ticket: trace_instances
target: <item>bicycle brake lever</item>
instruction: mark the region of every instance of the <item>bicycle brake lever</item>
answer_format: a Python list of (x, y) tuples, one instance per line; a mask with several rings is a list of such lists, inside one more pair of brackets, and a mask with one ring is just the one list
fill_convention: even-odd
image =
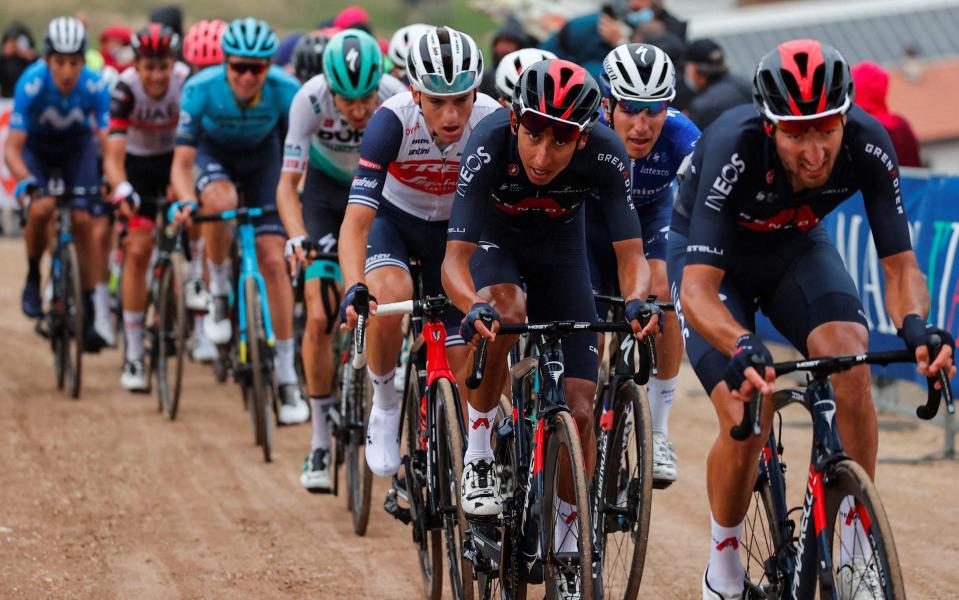
[[(751, 435), (760, 435), (762, 432), (760, 418), (763, 398), (761, 391), (757, 389), (753, 392), (752, 399), (745, 403), (741, 422), (730, 429), (730, 434), (736, 441), (745, 441)], [(750, 361), (755, 369), (761, 374), (765, 372), (766, 363), (761, 356), (755, 355), (751, 355)]]
[[(481, 338), (474, 354), (473, 365), (470, 373), (466, 380), (466, 384), (469, 389), (476, 389), (481, 385), (485, 369), (487, 354), (487, 346), (488, 340), (485, 338)], [(489, 329), (492, 325), (492, 319), (481, 318), (482, 323)]]
[[(944, 393), (948, 389), (947, 411), (952, 404), (951, 397), (951, 389), (942, 371), (936, 377), (927, 377), (927, 382), (928, 392), (926, 404), (917, 408), (916, 413), (918, 417), (924, 420), (930, 420), (937, 415), (942, 399)], [(941, 349), (941, 338), (937, 335), (930, 335), (928, 347), (930, 364), (935, 358)], [(935, 389), (938, 381), (941, 385), (940, 389)], [(952, 408), (951, 412), (955, 411), (954, 405)]]

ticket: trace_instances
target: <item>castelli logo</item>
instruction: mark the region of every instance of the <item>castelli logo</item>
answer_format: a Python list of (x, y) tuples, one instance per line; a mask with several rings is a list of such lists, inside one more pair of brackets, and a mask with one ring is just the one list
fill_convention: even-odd
[(510, 176), (514, 176), (518, 175), (519, 171), (520, 170), (518, 165), (514, 163), (508, 166), (508, 173)]
[(774, 179), (774, 172), (773, 170), (769, 170), (766, 174), (766, 178), (767, 184), (772, 184), (772, 183)]

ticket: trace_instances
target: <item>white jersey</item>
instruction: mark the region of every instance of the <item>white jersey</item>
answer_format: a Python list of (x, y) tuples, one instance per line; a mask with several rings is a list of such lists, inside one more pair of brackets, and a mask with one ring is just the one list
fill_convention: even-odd
[(363, 140), (358, 170), (351, 189), (349, 202), (377, 209), (381, 197), (402, 210), (420, 219), (430, 221), (445, 221), (449, 219), (463, 150), (471, 133), (482, 119), (501, 108), (500, 104), (485, 94), (478, 93), (469, 119), (459, 140), (443, 149), (437, 146), (426, 124), (419, 106), (413, 99), (412, 93), (406, 92), (395, 96), (386, 101), (370, 122)]
[[(324, 75), (320, 74), (307, 81), (294, 97), (290, 107), (289, 124), (284, 147), (282, 170), (286, 172), (303, 172), (308, 164), (337, 181), (347, 185), (351, 182), (358, 163), (363, 132), (350, 126), (337, 110), (334, 104), (333, 94)], [(390, 97), (408, 90), (406, 86), (390, 75), (382, 75), (377, 92), (379, 105)]]
[(177, 62), (174, 66), (169, 86), (165, 94), (159, 98), (152, 98), (145, 91), (135, 68), (131, 67), (124, 70), (111, 94), (109, 135), (126, 135), (127, 154), (138, 156), (154, 156), (173, 152), (175, 136), (179, 115), (181, 90), (191, 70), (185, 63)]

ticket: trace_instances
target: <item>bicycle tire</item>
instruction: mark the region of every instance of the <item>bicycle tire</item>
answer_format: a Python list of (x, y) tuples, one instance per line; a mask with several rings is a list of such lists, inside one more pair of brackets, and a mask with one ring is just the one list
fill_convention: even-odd
[(439, 491), (441, 495), (440, 506), (444, 508), (443, 529), (447, 552), (447, 563), (449, 568), (451, 591), (454, 600), (473, 600), (473, 563), (464, 556), (464, 541), (469, 526), (461, 505), (461, 483), (463, 467), (464, 443), (461, 421), (456, 406), (459, 400), (452, 387), (452, 381), (442, 378), (434, 381), (433, 385), (437, 396), (442, 401), (437, 403), (437, 423), (440, 430), (439, 439), (444, 446), (437, 448)]
[(272, 385), (272, 378), (267, 377), (267, 353), (269, 349), (265, 338), (258, 284), (253, 277), (247, 277), (244, 282), (246, 317), (246, 343), (251, 385), (251, 405), (255, 426), (255, 437), (262, 450), (264, 461), (268, 463), (272, 461), (272, 439), (271, 398), (266, 386)]
[[(157, 363), (157, 394), (163, 410), (170, 420), (174, 420), (177, 415), (182, 385), (182, 379), (186, 342), (187, 320), (188, 316), (185, 303), (185, 293), (183, 277), (185, 262), (181, 253), (173, 253), (161, 272), (157, 302), (157, 334), (155, 338), (156, 346), (153, 350)], [(170, 348), (174, 349), (175, 354), (171, 357), (169, 353)]]
[[(777, 572), (772, 582), (766, 570), (767, 561), (775, 554), (778, 549), (793, 541), (784, 539), (781, 517), (775, 505), (770, 474), (764, 474), (761, 469), (754, 486), (751, 500), (744, 519), (743, 530), (739, 543), (741, 557), (746, 573), (746, 578), (756, 597), (767, 597), (778, 598), (783, 594), (781, 585), (788, 575)], [(785, 484), (785, 480), (781, 471), (777, 476), (777, 480)], [(769, 443), (775, 448), (775, 437), (771, 435)], [(764, 446), (764, 452), (769, 452), (770, 445)], [(781, 496), (785, 499), (785, 489), (781, 489)]]
[(607, 441), (605, 473), (602, 474), (604, 506), (629, 511), (629, 517), (616, 514), (596, 516), (602, 541), (603, 586), (604, 596), (609, 600), (636, 600), (641, 584), (647, 550), (653, 493), (652, 470), (652, 430), (649, 406), (636, 384), (628, 382), (620, 388), (613, 401), (614, 411), (614, 424)]
[(578, 574), (580, 578), (580, 598), (590, 600), (600, 597), (594, 578), (593, 549), (589, 508), (584, 512), (578, 510), (576, 552), (559, 557), (554, 550), (555, 504), (560, 464), (564, 457), (570, 467), (575, 507), (590, 507), (585, 469), (577, 466), (586, 464), (580, 443), (578, 431), (570, 413), (562, 410), (551, 417), (548, 427), (550, 432), (545, 451), (545, 463), (543, 475), (543, 500), (540, 525), (541, 538), (545, 544), (544, 559), (546, 596), (547, 600), (560, 599), (559, 578), (571, 574)]
[(80, 394), (82, 381), (82, 363), (85, 320), (79, 263), (75, 245), (67, 242), (62, 248), (61, 261), (64, 309), (66, 319), (60, 332), (62, 346), (65, 358), (64, 371), (68, 392), (71, 398), (78, 399)]
[[(853, 520), (868, 527), (868, 534), (862, 536), (870, 545), (872, 553), (869, 565), (875, 565), (885, 600), (901, 600), (906, 598), (901, 569), (891, 527), (875, 486), (863, 468), (851, 459), (845, 459), (834, 464), (823, 479), (826, 521), (830, 550), (833, 555), (833, 566), (840, 565), (841, 550), (835, 547), (837, 540), (842, 547), (839, 529), (836, 525), (843, 499), (851, 495), (860, 507), (859, 516)], [(860, 584), (853, 581), (847, 585), (840, 576), (838, 581), (821, 581), (820, 595), (828, 594), (827, 590), (835, 589), (839, 590), (848, 589), (855, 592)], [(864, 511), (866, 519), (862, 518)]]
[(372, 399), (372, 388), (367, 377), (365, 368), (353, 370), (352, 361), (354, 346), (351, 338), (349, 346), (349, 361), (345, 367), (350, 370), (350, 388), (347, 398), (347, 422), (349, 429), (349, 442), (346, 448), (346, 480), (354, 533), (358, 536), (364, 536), (367, 530), (370, 514), (372, 483), (372, 472), (365, 461), (365, 444), (369, 410)]
[(411, 521), (412, 537), (417, 549), (424, 598), (439, 600), (442, 596), (443, 580), (442, 576), (443, 558), (442, 538), (440, 529), (430, 529), (425, 517), (427, 504), (426, 487), (425, 450), (420, 444), (421, 416), (421, 397), (419, 372), (412, 356), (407, 365), (407, 376), (404, 395), (404, 434), (407, 451), (404, 476)]

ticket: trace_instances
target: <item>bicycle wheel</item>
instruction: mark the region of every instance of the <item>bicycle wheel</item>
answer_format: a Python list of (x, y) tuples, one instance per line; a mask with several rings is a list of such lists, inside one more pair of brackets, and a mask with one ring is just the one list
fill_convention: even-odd
[(156, 361), (157, 387), (158, 398), (163, 410), (171, 420), (176, 418), (180, 396), (186, 343), (188, 314), (186, 309), (183, 277), (184, 269), (184, 259), (180, 253), (174, 253), (167, 264), (163, 266), (160, 277), (157, 302), (157, 334), (155, 338), (156, 346), (153, 350)]
[(860, 465), (848, 459), (837, 462), (823, 479), (826, 513), (826, 524), (833, 566), (836, 573), (835, 581), (820, 581), (820, 597), (827, 597), (832, 589), (839, 589), (840, 597), (851, 598), (858, 593), (880, 589), (885, 600), (900, 600), (906, 597), (901, 570), (891, 528), (877, 490), (868, 475)]
[[(549, 426), (550, 432), (545, 451), (545, 464), (543, 476), (543, 503), (541, 517), (542, 542), (545, 546), (544, 556), (546, 595), (547, 600), (561, 599), (561, 587), (578, 587), (580, 598), (587, 600), (598, 598), (593, 572), (593, 547), (591, 535), (589, 492), (586, 481), (585, 462), (576, 425), (570, 413), (563, 411), (552, 416)], [(574, 509), (569, 517), (575, 524), (557, 540), (556, 527), (559, 487), (559, 473), (562, 468), (572, 473), (570, 477), (572, 498), (568, 502), (578, 508), (587, 507), (585, 511)]]
[(372, 387), (369, 383), (365, 369), (352, 369), (352, 359), (354, 348), (351, 337), (349, 347), (349, 363), (344, 367), (350, 370), (350, 387), (347, 393), (347, 422), (349, 429), (349, 441), (346, 448), (346, 480), (348, 491), (349, 510), (352, 514), (353, 528), (356, 535), (361, 536), (365, 535), (369, 520), (372, 488), (372, 472), (365, 461), (365, 444), (369, 409), (372, 399)]
[(634, 383), (630, 382), (621, 387), (614, 400), (614, 424), (607, 438), (605, 470), (601, 475), (603, 483), (603, 515), (598, 516), (602, 543), (603, 575), (603, 590), (606, 598), (612, 600), (633, 600), (637, 597), (642, 579), (648, 540), (652, 497), (652, 432), (649, 406)]
[(473, 575), (472, 562), (464, 557), (463, 546), (464, 538), (468, 531), (468, 524), (460, 503), (461, 481), (463, 467), (464, 445), (462, 425), (456, 405), (459, 401), (448, 379), (438, 379), (434, 382), (437, 404), (437, 425), (439, 429), (437, 454), (438, 458), (438, 490), (441, 495), (439, 504), (443, 509), (443, 529), (446, 545), (451, 590), (454, 600), (473, 600)]
[(250, 406), (255, 424), (255, 437), (263, 452), (264, 462), (271, 462), (272, 440), (272, 423), (271, 414), (273, 396), (268, 388), (273, 385), (268, 358), (270, 350), (265, 338), (259, 291), (256, 281), (253, 277), (247, 277), (244, 282), (246, 309), (246, 343), (250, 372), (251, 393), (250, 398)]
[(55, 319), (58, 323), (55, 329), (55, 362), (57, 362), (58, 388), (62, 388), (66, 385), (70, 397), (75, 399), (79, 397), (81, 386), (83, 343), (83, 334), (85, 325), (79, 263), (75, 246), (70, 242), (61, 247), (60, 264), (61, 272), (58, 298), (55, 298)]
[(408, 367), (404, 398), (404, 434), (407, 453), (402, 462), (405, 466), (404, 479), (409, 507), (413, 540), (417, 547), (424, 597), (434, 600), (439, 600), (442, 596), (442, 569), (443, 565), (442, 538), (440, 530), (435, 528), (431, 529), (427, 521), (426, 450), (424, 440), (421, 434), (425, 434), (424, 423), (421, 418), (422, 397), (420, 375), (412, 356)]
[[(754, 597), (761, 598), (778, 598), (783, 595), (782, 582), (788, 579), (788, 575), (777, 570), (771, 579), (767, 570), (767, 565), (773, 568), (775, 561), (766, 563), (775, 555), (777, 549), (792, 541), (784, 539), (787, 534), (782, 527), (781, 514), (774, 501), (773, 486), (781, 486), (780, 495), (785, 499), (785, 493), (783, 473), (770, 473), (765, 470), (770, 467), (764, 456), (768, 455), (770, 447), (776, 448), (775, 437), (771, 435), (769, 443), (763, 448), (764, 455), (760, 457), (760, 468), (747, 512), (744, 519), (743, 531), (739, 543), (741, 558), (746, 571), (746, 578)], [(780, 469), (778, 459), (774, 464)]]

